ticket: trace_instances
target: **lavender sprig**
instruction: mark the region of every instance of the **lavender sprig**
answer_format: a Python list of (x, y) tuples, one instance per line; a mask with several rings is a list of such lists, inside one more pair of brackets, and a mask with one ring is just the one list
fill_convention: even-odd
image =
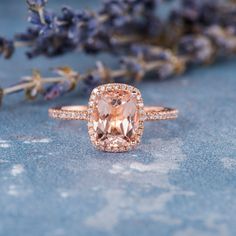
[(169, 24), (171, 24), (178, 28), (179, 31), (181, 31), (180, 36), (184, 34), (198, 33), (202, 33), (205, 29), (205, 28), (216, 25), (224, 28), (231, 27), (235, 29), (236, 25), (236, 7), (235, 3), (231, 3), (228, 1), (223, 1), (218, 0), (214, 1), (208, 0), (199, 1), (191, 0), (181, 0), (181, 7), (177, 10), (172, 10), (169, 19)]
[(101, 10), (97, 12), (89, 11), (77, 11), (66, 6), (62, 8), (60, 13), (54, 13), (46, 9), (46, 0), (27, 0), (30, 14), (29, 21), (32, 25), (26, 32), (15, 35), (13, 40), (15, 46), (27, 46), (31, 49), (26, 54), (31, 58), (40, 55), (44, 55), (49, 57), (63, 54), (70, 51), (80, 49), (92, 53), (100, 51), (119, 52), (120, 48), (124, 48), (131, 42), (141, 41), (144, 37), (153, 37), (158, 35), (158, 27), (153, 30), (153, 25), (158, 26), (159, 18), (155, 14), (156, 0), (126, 0), (122, 1), (118, 0), (106, 1)]
[(101, 10), (97, 12), (87, 11), (78, 11), (66, 6), (62, 8), (60, 13), (55, 13), (46, 9), (47, 0), (27, 0), (30, 12), (29, 19), (31, 26), (26, 32), (15, 35), (13, 40), (3, 38), (0, 42), (0, 52), (7, 58), (11, 57), (16, 47), (25, 46), (30, 49), (26, 54), (30, 58), (42, 55), (49, 57), (60, 55), (75, 50), (83, 50), (88, 53), (96, 53), (102, 51), (107, 51), (111, 53), (126, 52), (132, 44), (144, 42), (147, 44), (166, 46), (173, 48), (188, 34), (203, 34), (207, 27), (217, 25), (225, 29), (229, 28), (235, 31), (236, 21), (235, 15), (236, 9), (235, 4), (229, 3), (214, 2), (207, 0), (202, 1), (186, 0), (182, 0), (182, 7), (178, 10), (172, 10), (168, 22), (161, 21), (156, 13), (158, 5), (156, 0), (125, 0), (121, 1), (117, 0), (110, 0), (105, 2)]
[(219, 57), (235, 54), (236, 52), (236, 37), (233, 32), (218, 26), (213, 26), (208, 28), (207, 28), (203, 35), (190, 35), (183, 37), (178, 46), (177, 54), (174, 54), (171, 50), (144, 44), (139, 44), (133, 45), (130, 49), (130, 53), (134, 56), (130, 57), (122, 57), (120, 63), (120, 68), (116, 70), (109, 69), (101, 62), (97, 63), (96, 68), (82, 75), (68, 67), (60, 67), (53, 70), (57, 73), (58, 77), (42, 78), (39, 72), (34, 72), (32, 76), (24, 77), (22, 81), (18, 84), (1, 90), (2, 97), (16, 92), (26, 91), (27, 99), (35, 99), (40, 93), (47, 100), (53, 99), (74, 90), (78, 86), (84, 87), (88, 91), (100, 84), (104, 83), (125, 81), (127, 83), (131, 83), (139, 81), (144, 78), (147, 74), (152, 73), (156, 76), (156, 78), (164, 79), (171, 76), (182, 73), (187, 69), (189, 64), (207, 64), (213, 61)]
[[(36, 70), (31, 76), (23, 77), (18, 84), (0, 90), (0, 102), (4, 96), (17, 92), (25, 91), (26, 99), (35, 99), (39, 94), (48, 100), (61, 96), (74, 90), (78, 87), (88, 91), (100, 84), (110, 82), (124, 82), (131, 83), (139, 81), (145, 78), (147, 74), (152, 73), (157, 78), (163, 79), (184, 72), (192, 64), (209, 64), (219, 57), (232, 55), (236, 54), (236, 21), (235, 16), (236, 8), (234, 4), (223, 4), (216, 2), (212, 5), (208, 0), (200, 2), (192, 0), (183, 0), (181, 10), (173, 11), (167, 22), (161, 22), (156, 13), (156, 0), (111, 0), (104, 3), (102, 10), (98, 12), (86, 11), (76, 11), (68, 7), (63, 7), (61, 13), (57, 14), (45, 9), (47, 0), (28, 0), (30, 15), (29, 19), (32, 25), (26, 32), (16, 35), (13, 40), (0, 38), (0, 53), (6, 58), (10, 58), (16, 47), (25, 46), (32, 49), (26, 53), (30, 58), (40, 55), (44, 55), (49, 57), (63, 54), (77, 49), (92, 53), (107, 51), (111, 53), (121, 52), (129, 55), (121, 58), (119, 68), (115, 70), (107, 67), (101, 62), (97, 63), (95, 68), (82, 75), (68, 67), (60, 67), (55, 69), (57, 76), (45, 78)], [(170, 31), (174, 35), (171, 45), (167, 43)], [(164, 45), (168, 45), (169, 49), (163, 49)]]
[[(75, 71), (68, 67), (61, 67), (54, 69), (58, 76), (56, 77), (51, 77), (43, 78), (38, 71), (34, 71), (32, 76), (23, 77), (20, 83), (9, 87), (10, 88), (3, 89), (3, 95), (5, 96), (14, 93), (24, 91), (27, 99), (35, 99), (38, 95), (42, 95), (47, 100), (53, 99), (73, 90), (79, 85), (88, 91), (100, 84), (110, 82), (117, 82), (125, 79), (127, 83), (129, 82), (141, 80), (147, 73), (152, 72), (160, 77), (168, 64), (172, 68), (171, 72), (175, 74), (183, 71), (185, 63), (183, 59), (179, 59), (168, 50), (164, 51), (158, 48), (153, 48), (153, 54), (148, 57), (140, 53), (139, 58), (133, 57), (125, 57), (121, 60), (119, 69), (115, 70), (110, 69), (101, 62), (96, 63), (96, 68), (84, 74), (80, 75), (80, 73)], [(155, 60), (149, 59), (156, 53)], [(170, 74), (165, 73), (165, 76), (170, 75)], [(162, 53), (165, 57), (161, 56)], [(160, 55), (158, 60), (158, 54)]]

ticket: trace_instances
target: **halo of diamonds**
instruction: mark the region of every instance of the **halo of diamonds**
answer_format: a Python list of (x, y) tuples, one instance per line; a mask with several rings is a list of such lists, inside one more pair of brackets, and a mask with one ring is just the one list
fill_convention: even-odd
[[(146, 117), (143, 100), (140, 91), (136, 88), (134, 87), (129, 85), (116, 83), (111, 84), (100, 85), (94, 89), (93, 90), (90, 96), (87, 113), (88, 123), (88, 131), (92, 144), (98, 149), (103, 151), (112, 152), (123, 152), (128, 151), (132, 149), (137, 145), (140, 143), (144, 128), (144, 121)], [(126, 146), (115, 147), (100, 145), (102, 144), (97, 141), (96, 140), (96, 133), (93, 128), (93, 121), (92, 114), (97, 105), (97, 102), (96, 97), (103, 93), (107, 91), (119, 91), (119, 90), (131, 92), (135, 97), (136, 95), (137, 103), (137, 111), (139, 114), (139, 121), (137, 129), (135, 131), (136, 139)]]

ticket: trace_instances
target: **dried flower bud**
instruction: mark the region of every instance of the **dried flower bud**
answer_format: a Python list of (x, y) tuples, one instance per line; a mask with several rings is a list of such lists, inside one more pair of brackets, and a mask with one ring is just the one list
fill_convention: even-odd
[(212, 26), (206, 29), (205, 33), (214, 43), (220, 51), (221, 54), (230, 54), (236, 51), (236, 39), (234, 36), (234, 32), (232, 33), (229, 29), (228, 31), (225, 29), (219, 26), (215, 25), (216, 26)]
[(16, 34), (14, 38), (15, 41), (20, 42), (24, 42), (29, 43), (27, 42), (31, 43), (35, 40), (36, 40), (39, 35), (39, 31), (35, 28), (28, 28), (25, 33)]
[(121, 65), (123, 69), (127, 71), (128, 76), (132, 78), (133, 77), (135, 81), (139, 81), (143, 78), (145, 71), (142, 64), (143, 64), (143, 62), (134, 58), (131, 58), (125, 57), (121, 59)]
[(28, 87), (25, 91), (25, 95), (27, 99), (32, 100), (36, 99), (36, 97), (37, 97), (39, 93), (43, 91), (42, 86), (41, 80), (41, 76), (39, 72), (40, 71), (34, 70), (33, 73), (32, 77), (30, 78), (29, 82), (33, 82), (33, 86), (29, 88)]
[(54, 16), (53, 12), (44, 10), (41, 10), (43, 11), (39, 14), (38, 12), (32, 11), (30, 12), (28, 17), (28, 21), (34, 25), (39, 29), (39, 31), (41, 34), (44, 33), (45, 29), (53, 29), (51, 28), (55, 27)]
[(44, 94), (44, 98), (47, 100), (51, 100), (63, 95), (75, 89), (77, 84), (77, 82), (79, 79), (79, 74), (73, 70), (69, 67), (65, 66), (66, 67), (61, 67), (53, 68), (53, 71), (57, 74), (61, 76), (65, 79), (60, 82), (55, 83), (48, 87), (45, 93)]
[(159, 78), (162, 79), (166, 79), (168, 77), (172, 76), (174, 74), (175, 70), (174, 65), (170, 63), (164, 63), (164, 64), (156, 69), (156, 72)]
[(30, 10), (34, 11), (38, 11), (38, 9), (42, 8), (46, 5), (47, 1), (48, 0), (27, 0), (27, 4), (28, 4)]
[(1, 54), (3, 55), (5, 59), (9, 59), (12, 55), (13, 54), (15, 49), (13, 41), (5, 39), (5, 38), (0, 37), (0, 56)]
[(169, 61), (172, 59), (173, 55), (172, 51), (167, 49), (165, 49), (158, 47), (149, 45), (139, 44), (135, 44), (131, 46), (131, 50), (130, 48), (132, 54), (137, 57), (140, 58), (144, 59), (146, 61), (151, 61), (158, 60), (165, 61)]
[(71, 80), (65, 80), (65, 81), (58, 83), (56, 83), (47, 88), (47, 89), (44, 95), (44, 99), (47, 100), (51, 100), (63, 95), (68, 92), (72, 91), (76, 86), (75, 82)]
[(97, 70), (95, 70), (91, 72), (86, 75), (83, 80), (83, 91), (87, 94), (89, 94), (92, 90), (94, 88), (101, 84), (103, 79), (101, 73)]
[(184, 56), (187, 57), (189, 62), (196, 64), (208, 63), (211, 61), (214, 51), (211, 43), (209, 39), (208, 38), (203, 36), (190, 35), (182, 38), (180, 42), (178, 50), (179, 54)]

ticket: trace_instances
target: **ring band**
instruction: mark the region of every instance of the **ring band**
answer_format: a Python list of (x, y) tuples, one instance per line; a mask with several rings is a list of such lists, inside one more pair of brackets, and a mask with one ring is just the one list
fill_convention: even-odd
[[(49, 109), (49, 115), (50, 117), (55, 119), (70, 120), (83, 120), (87, 121), (89, 120), (88, 115), (88, 106), (81, 106), (77, 105), (79, 106), (64, 106), (60, 107), (52, 108)], [(175, 109), (163, 107), (153, 106), (147, 106), (149, 107), (144, 107), (145, 117), (144, 121), (150, 121), (167, 120), (176, 119), (179, 112)]]
[(49, 109), (49, 116), (56, 119), (71, 120), (86, 120), (88, 123), (88, 132), (92, 143), (97, 149), (108, 152), (122, 152), (130, 150), (137, 146), (140, 143), (144, 128), (144, 121), (153, 121), (175, 119), (179, 112), (175, 109), (157, 106), (144, 106), (142, 97), (140, 91), (136, 88), (132, 86), (124, 84), (112, 83), (114, 84), (107, 84), (99, 86), (92, 91), (89, 101), (88, 106), (65, 106)]

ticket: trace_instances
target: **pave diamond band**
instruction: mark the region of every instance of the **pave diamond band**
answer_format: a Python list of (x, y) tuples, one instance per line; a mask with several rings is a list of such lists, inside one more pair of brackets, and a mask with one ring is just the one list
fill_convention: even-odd
[[(88, 107), (86, 106), (61, 106), (63, 107), (51, 108), (49, 110), (49, 115), (50, 117), (55, 119), (70, 120), (83, 120), (87, 121), (89, 120), (88, 113)], [(150, 121), (167, 120), (176, 119), (178, 115), (178, 110), (170, 108), (154, 106), (153, 106), (144, 107), (144, 121)]]
[(88, 120), (88, 110), (87, 106), (61, 106), (63, 107), (50, 108), (49, 111), (49, 115), (50, 117), (55, 119), (70, 120)]
[(146, 114), (145, 121), (150, 121), (167, 120), (176, 119), (178, 115), (178, 110), (170, 108), (165, 107), (149, 106), (145, 107), (144, 106), (145, 116)]

